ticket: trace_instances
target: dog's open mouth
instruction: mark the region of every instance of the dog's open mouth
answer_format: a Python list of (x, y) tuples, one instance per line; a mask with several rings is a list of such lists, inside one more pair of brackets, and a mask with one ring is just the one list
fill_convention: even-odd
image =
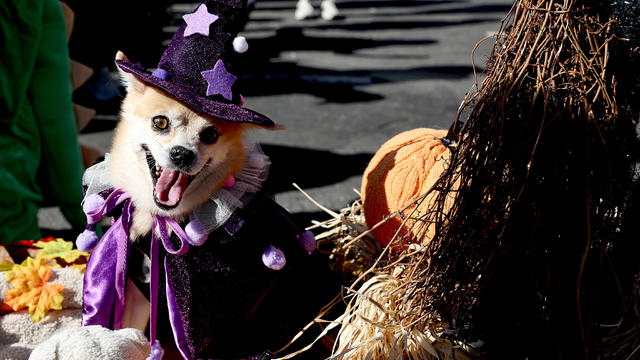
[(145, 152), (147, 162), (154, 187), (154, 200), (159, 207), (165, 210), (169, 210), (178, 206), (188, 186), (197, 175), (191, 175), (175, 170), (163, 168), (158, 165), (155, 159), (147, 146), (143, 144), (142, 148)]

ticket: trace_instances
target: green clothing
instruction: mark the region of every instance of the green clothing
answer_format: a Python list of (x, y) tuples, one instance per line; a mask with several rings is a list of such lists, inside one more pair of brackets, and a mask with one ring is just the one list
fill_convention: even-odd
[(11, 242), (24, 239), (39, 239), (40, 235), (37, 220), (38, 208), (44, 204), (59, 206), (66, 219), (76, 228), (81, 228), (86, 222), (80, 206), (82, 198), (81, 179), (83, 171), (71, 99), (70, 69), (64, 19), (59, 0), (1, 0), (0, 5), (0, 215), (0, 242)]

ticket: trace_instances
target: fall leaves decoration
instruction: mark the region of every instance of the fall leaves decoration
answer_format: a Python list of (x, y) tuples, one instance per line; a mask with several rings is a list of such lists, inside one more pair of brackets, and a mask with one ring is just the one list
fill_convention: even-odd
[(29, 256), (20, 264), (11, 264), (7, 261), (3, 262), (2, 270), (9, 283), (13, 288), (4, 292), (6, 297), (0, 308), (4, 311), (18, 311), (27, 309), (33, 322), (37, 322), (44, 318), (49, 310), (61, 310), (64, 298), (62, 292), (64, 285), (49, 282), (54, 267), (60, 267), (57, 260), (83, 271), (83, 265), (72, 264), (82, 257), (86, 258), (89, 254), (72, 248), (73, 244), (62, 239), (57, 239), (50, 241), (39, 241), (33, 245), (40, 250), (35, 258)]
[(46, 259), (42, 256), (38, 256), (36, 259), (28, 258), (20, 265), (16, 265), (9, 271), (5, 275), (10, 283), (14, 288), (6, 291), (6, 298), (4, 302), (8, 306), (15, 311), (17, 311), (27, 308), (33, 322), (37, 322), (43, 318), (49, 310), (61, 310), (63, 299), (61, 292), (64, 288), (64, 285), (50, 283), (48, 282), (51, 275), (51, 268), (46, 265)]

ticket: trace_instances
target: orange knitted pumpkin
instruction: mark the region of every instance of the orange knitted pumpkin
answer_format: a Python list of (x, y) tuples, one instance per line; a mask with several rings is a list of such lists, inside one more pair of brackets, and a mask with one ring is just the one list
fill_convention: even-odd
[[(440, 139), (446, 136), (447, 131), (423, 128), (419, 128), (398, 134), (382, 145), (370, 162), (364, 174), (361, 189), (365, 219), (369, 228), (374, 226), (390, 214), (403, 208), (418, 198), (430, 189), (446, 168), (450, 156), (450, 152)], [(385, 245), (389, 243), (402, 223), (400, 219), (396, 217), (391, 219), (373, 231), (373, 235), (381, 244)], [(411, 218), (417, 218), (424, 214), (429, 207), (434, 201), (436, 193), (432, 192), (420, 205)], [(414, 221), (408, 220), (398, 236), (407, 235), (410, 230), (412, 235), (417, 237), (421, 227), (412, 227)], [(427, 243), (433, 236), (433, 228), (427, 229), (423, 243)], [(402, 215), (409, 215), (415, 206), (411, 206)]]

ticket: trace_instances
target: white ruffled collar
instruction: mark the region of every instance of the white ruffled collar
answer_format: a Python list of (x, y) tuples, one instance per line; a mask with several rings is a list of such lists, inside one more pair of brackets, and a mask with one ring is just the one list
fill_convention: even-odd
[(189, 217), (191, 221), (197, 221), (207, 233), (214, 231), (226, 222), (237, 209), (241, 209), (248, 204), (256, 193), (261, 190), (262, 186), (268, 175), (268, 169), (270, 165), (270, 159), (265, 155), (257, 144), (246, 145), (246, 156), (244, 167), (235, 176), (235, 182), (233, 186), (221, 189), (210, 197), (209, 201), (191, 213)]
[[(235, 176), (235, 183), (230, 187), (221, 189), (210, 197), (209, 201), (198, 208), (189, 215), (190, 221), (195, 221), (201, 225), (203, 230), (209, 233), (217, 229), (225, 223), (236, 210), (244, 208), (261, 188), (268, 175), (268, 169), (270, 165), (270, 159), (265, 155), (257, 144), (249, 144), (245, 146), (246, 154), (244, 166)], [(97, 194), (113, 188), (109, 181), (108, 169), (110, 156), (106, 153), (105, 160), (87, 169), (83, 177), (83, 185), (86, 186), (85, 197), (92, 194)]]

